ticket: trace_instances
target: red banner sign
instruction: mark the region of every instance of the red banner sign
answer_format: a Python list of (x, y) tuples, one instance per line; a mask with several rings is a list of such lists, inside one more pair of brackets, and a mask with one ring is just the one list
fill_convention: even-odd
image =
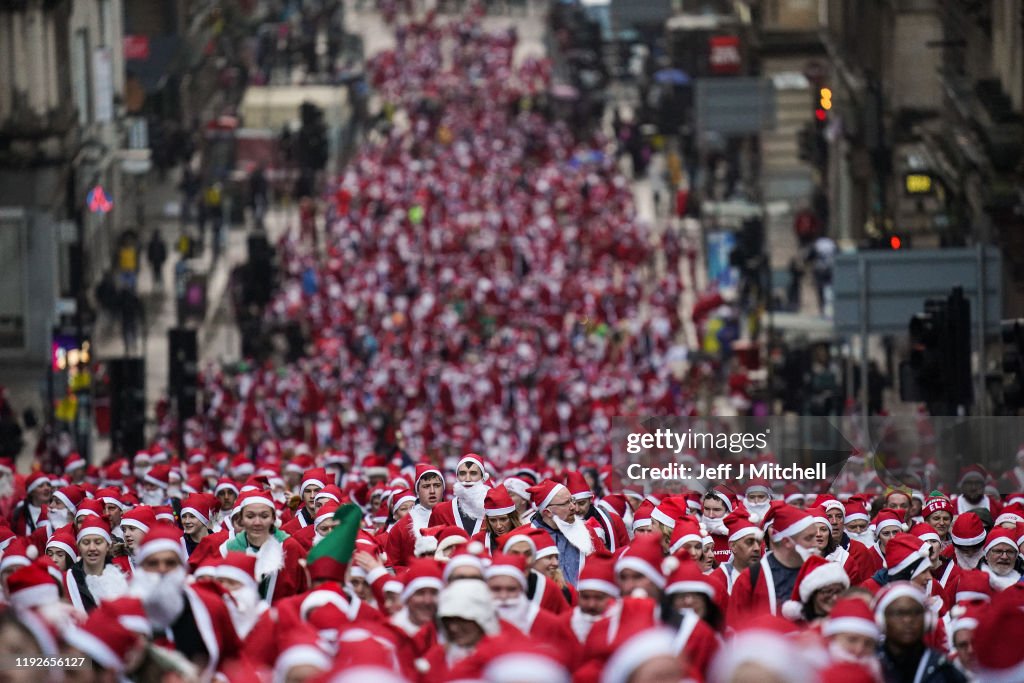
[(709, 38), (709, 65), (711, 73), (716, 75), (731, 74), (736, 74), (740, 72), (742, 63), (739, 38), (735, 36), (717, 36)]
[(123, 46), (124, 58), (127, 60), (147, 60), (150, 56), (150, 40), (148, 36), (140, 35), (125, 35), (123, 39)]

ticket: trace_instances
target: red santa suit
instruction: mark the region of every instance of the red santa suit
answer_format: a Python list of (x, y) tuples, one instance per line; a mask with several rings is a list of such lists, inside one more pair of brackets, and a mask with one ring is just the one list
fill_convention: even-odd
[(417, 541), (421, 536), (422, 529), (428, 527), (428, 521), (431, 515), (431, 510), (417, 502), (407, 515), (397, 522), (388, 532), (385, 547), (388, 559), (394, 567), (406, 567), (415, 556), (415, 548)]
[(479, 532), (483, 526), (483, 517), (476, 519), (473, 528), (466, 528), (457, 498), (440, 503), (433, 508), (428, 522), (428, 526), (456, 526), (472, 536)]

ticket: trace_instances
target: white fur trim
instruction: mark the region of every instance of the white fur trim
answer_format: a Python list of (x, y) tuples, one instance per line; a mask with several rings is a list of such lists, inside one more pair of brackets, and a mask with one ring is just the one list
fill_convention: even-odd
[(538, 511), (543, 511), (548, 507), (553, 499), (559, 492), (564, 491), (568, 492), (568, 490), (563, 484), (556, 483), (552, 488), (548, 495), (543, 499), (537, 507)]
[(287, 679), (288, 671), (297, 666), (312, 666), (324, 673), (331, 669), (331, 658), (319, 648), (312, 645), (303, 644), (290, 647), (278, 656), (274, 666), (273, 677), (273, 683), (284, 683)]
[(783, 617), (791, 621), (797, 621), (801, 619), (803, 611), (803, 603), (792, 600), (786, 600), (781, 607), (781, 613)]
[(673, 554), (679, 551), (687, 542), (696, 541), (703, 544), (703, 537), (697, 534), (688, 534), (681, 537), (674, 542), (669, 549), (670, 554)]
[(547, 683), (568, 683), (570, 679), (567, 670), (551, 658), (541, 655), (529, 653), (516, 653), (495, 657), (484, 669), (484, 680), (494, 683), (506, 683), (526, 681), (543, 681)]
[(895, 600), (902, 597), (910, 597), (927, 608), (926, 597), (923, 591), (915, 585), (908, 582), (901, 582), (894, 585), (878, 599), (873, 608), (876, 615), (883, 615), (886, 608)]
[(217, 578), (222, 578), (236, 581), (254, 589), (258, 589), (258, 585), (253, 576), (240, 568), (228, 565), (219, 565), (215, 570)]
[(10, 602), (13, 607), (20, 609), (32, 608), (55, 603), (59, 601), (59, 592), (56, 585), (51, 583), (32, 586), (18, 591), (12, 594), (10, 598)]
[(656, 628), (642, 631), (630, 638), (615, 651), (604, 668), (599, 683), (619, 683), (630, 680), (634, 672), (643, 664), (653, 658), (660, 656), (674, 656), (673, 649), (673, 635), (671, 631), (661, 628)]
[(140, 564), (147, 558), (156, 552), (167, 551), (172, 551), (176, 553), (184, 565), (187, 561), (187, 556), (181, 542), (170, 539), (155, 539), (144, 543), (139, 548), (135, 559), (136, 563)]
[(302, 481), (300, 487), (300, 493), (310, 486), (313, 485), (319, 486), (321, 489), (325, 488), (324, 482), (318, 479), (311, 478)]
[(77, 561), (79, 557), (77, 548), (60, 541), (53, 540), (51, 539), (46, 545), (46, 549), (54, 548), (61, 550), (67, 554), (73, 561)]
[(515, 505), (505, 507), (493, 509), (485, 509), (485, 515), (488, 517), (494, 517), (503, 515), (507, 515), (513, 513), (516, 509)]
[(972, 537), (959, 537), (951, 531), (950, 535), (951, 539), (955, 545), (968, 546), (978, 545), (984, 541), (986, 537), (986, 534), (983, 529), (979, 535)]
[(728, 537), (729, 542), (734, 542), (739, 540), (748, 536), (756, 536), (760, 541), (763, 537), (763, 531), (756, 527), (751, 526), (739, 529)]
[(1007, 545), (1019, 551), (1019, 550), (1016, 544), (1012, 539), (1000, 536), (987, 543), (984, 548), (984, 553), (986, 554), (991, 550), (998, 545)]
[(850, 585), (850, 580), (845, 570), (838, 563), (828, 562), (809, 573), (799, 584), (799, 595), (802, 602), (806, 602), (814, 592), (826, 586), (834, 584), (841, 584), (847, 589)]
[(104, 667), (119, 673), (123, 670), (124, 664), (118, 656), (102, 641), (87, 631), (76, 626), (69, 626), (62, 635), (63, 639), (74, 648), (84, 653)]
[(510, 565), (498, 564), (500, 565), (492, 565), (485, 570), (485, 576), (488, 580), (493, 577), (498, 576), (504, 576), (516, 579), (525, 592), (527, 585), (527, 581), (522, 571), (517, 568)]
[(438, 542), (436, 538), (431, 536), (421, 536), (423, 535), (417, 537), (414, 546), (414, 555), (418, 556), (423, 555), (431, 555), (437, 550)]
[(656, 506), (651, 513), (651, 518), (672, 529), (674, 529), (675, 524), (675, 520), (670, 517), (658, 508)]
[(131, 519), (122, 519), (121, 524), (122, 529), (127, 526), (128, 527), (135, 528), (147, 533), (150, 531), (150, 527), (147, 525), (139, 521)]
[(547, 557), (554, 555), (558, 555), (559, 551), (558, 552), (557, 546), (553, 545), (545, 548), (536, 550), (534, 558), (534, 561)]
[(955, 595), (956, 602), (975, 601), (991, 602), (991, 596), (984, 593), (972, 591), (958, 591)]
[(532, 538), (524, 534), (518, 534), (511, 537), (507, 540), (502, 548), (502, 551), (507, 553), (508, 549), (517, 543), (524, 542), (528, 543), (532, 550), (532, 555), (536, 555), (536, 546)]
[(842, 617), (834, 619), (830, 618), (825, 620), (822, 625), (822, 636), (829, 637), (841, 633), (851, 633), (865, 636), (877, 640), (880, 636), (880, 630), (875, 622), (860, 618), (854, 617)]
[(918, 538), (924, 541), (935, 541), (941, 543), (941, 539), (937, 533), (938, 532), (926, 532), (918, 535)]
[(40, 486), (44, 484), (50, 484), (51, 480), (44, 476), (36, 480), (26, 488), (26, 494), (30, 493)]
[(73, 516), (77, 510), (77, 506), (73, 504), (64, 492), (60, 490), (53, 492), (53, 497), (61, 501), (64, 505), (70, 512)]
[(446, 583), (452, 572), (459, 567), (475, 567), (480, 570), (482, 575), (484, 567), (482, 562), (478, 556), (464, 553), (453, 556), (445, 565), (443, 571), (443, 578)]
[(233, 490), (237, 495), (239, 492), (239, 488), (235, 483), (231, 482), (224, 482), (217, 485), (214, 490), (214, 495), (218, 494), (223, 490)]
[(861, 521), (870, 522), (869, 516), (865, 513), (856, 512), (856, 513), (848, 514), (844, 516), (844, 523), (848, 524), (855, 521)]
[(915, 552), (910, 554), (895, 566), (887, 568), (890, 575), (896, 574), (906, 569), (923, 559), (927, 559), (930, 555), (929, 546), (926, 544)]
[(667, 585), (665, 589), (666, 594), (689, 593), (697, 593), (704, 594), (712, 600), (715, 599), (716, 592), (714, 587), (709, 583), (702, 581), (676, 581)]
[(475, 464), (479, 467), (481, 473), (484, 477), (485, 480), (487, 476), (487, 471), (482, 460), (479, 456), (468, 454), (460, 458), (456, 467), (456, 469), (463, 464), (468, 462)]
[(621, 592), (618, 586), (614, 583), (598, 579), (591, 578), (579, 580), (576, 588), (578, 592), (588, 590), (600, 592), (616, 598), (620, 597)]
[(793, 536), (805, 530), (813, 524), (817, 523), (814, 518), (807, 516), (792, 524), (787, 528), (783, 530), (777, 530), (773, 525), (772, 532), (772, 541), (779, 541)]
[(435, 589), (439, 591), (445, 586), (442, 580), (431, 576), (422, 576), (414, 579), (404, 586), (400, 595), (400, 599), (403, 604), (409, 600), (416, 592), (422, 589), (431, 588)]
[(112, 538), (109, 532), (99, 527), (89, 526), (80, 529), (76, 537), (76, 541), (81, 542), (83, 538), (90, 536), (98, 536), (104, 539), (108, 544), (112, 542)]
[(209, 517), (199, 512), (196, 508), (192, 507), (185, 507), (181, 509), (180, 514), (190, 513), (194, 515), (204, 526), (208, 527), (210, 526)]
[[(256, 577), (261, 580), (266, 577), (278, 573), (284, 566), (284, 553), (283, 544), (271, 535), (263, 544), (257, 552), (257, 556), (255, 570)], [(270, 590), (267, 597), (269, 601), (273, 594), (272, 590)]]
[(617, 575), (624, 569), (629, 569), (637, 572), (643, 575), (650, 580), (660, 589), (664, 589), (666, 581), (664, 576), (647, 562), (639, 558), (627, 554), (619, 557), (614, 568)]
[(637, 529), (649, 527), (652, 525), (652, 520), (649, 518), (641, 518), (639, 519), (634, 519), (632, 523), (632, 528), (635, 532)]

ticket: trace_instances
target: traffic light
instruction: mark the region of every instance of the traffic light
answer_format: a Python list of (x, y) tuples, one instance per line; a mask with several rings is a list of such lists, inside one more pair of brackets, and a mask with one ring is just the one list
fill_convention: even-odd
[(145, 446), (145, 364), (143, 358), (112, 358), (107, 362), (111, 399), (110, 409), (112, 452), (131, 457)]
[(1002, 413), (1010, 415), (1016, 415), (1024, 405), (1024, 319), (1018, 319), (1002, 322), (1002, 329), (1003, 354), (1002, 359)]
[(195, 329), (173, 328), (168, 331), (169, 353), (169, 389), (177, 408), (178, 420), (185, 420), (194, 416), (197, 412), (198, 382), (198, 356), (197, 337)]
[(962, 287), (956, 287), (947, 299), (931, 299), (926, 302), (924, 311), (913, 316), (909, 324), (910, 355), (906, 367), (901, 369), (901, 399), (905, 401), (924, 402), (932, 415), (955, 415), (960, 407), (966, 410), (973, 400), (973, 390), (971, 376), (970, 303), (963, 295)]

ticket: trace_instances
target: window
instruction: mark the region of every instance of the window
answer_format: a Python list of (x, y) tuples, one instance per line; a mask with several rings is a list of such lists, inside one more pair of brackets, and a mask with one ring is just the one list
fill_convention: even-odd
[(91, 85), (89, 75), (90, 71), (91, 53), (89, 47), (88, 32), (84, 29), (79, 29), (74, 32), (71, 61), (72, 71), (72, 86), (74, 99), (80, 125), (86, 126), (91, 122), (92, 116), (90, 100)]

